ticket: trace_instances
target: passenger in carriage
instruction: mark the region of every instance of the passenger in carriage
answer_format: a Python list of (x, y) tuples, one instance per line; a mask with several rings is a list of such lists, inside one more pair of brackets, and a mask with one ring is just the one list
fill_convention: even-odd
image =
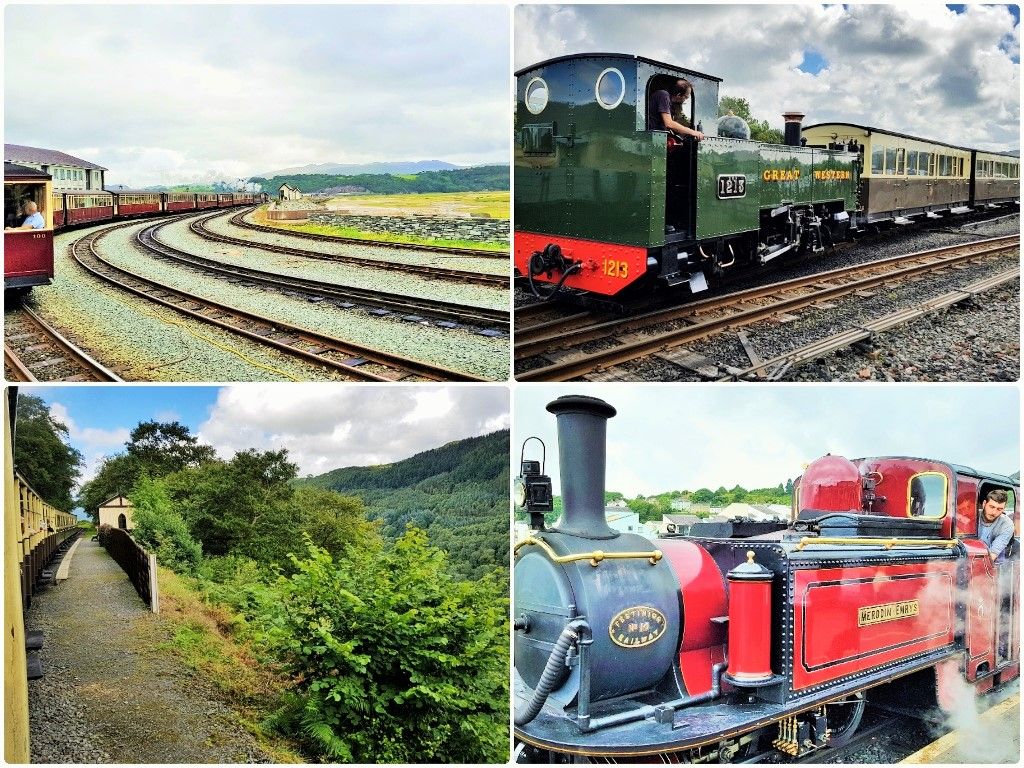
[(986, 497), (982, 507), (978, 528), (979, 539), (987, 545), (990, 551), (990, 556), (996, 564), (1003, 562), (1008, 545), (1014, 534), (1014, 524), (1004, 513), (1008, 498), (1006, 490), (997, 489), (989, 492)]
[(678, 79), (675, 84), (667, 90), (660, 90), (652, 92), (648, 113), (648, 130), (668, 130), (684, 136), (688, 135), (695, 137), (698, 141), (704, 138), (704, 134), (686, 125), (683, 121), (687, 122), (681, 111), (681, 105), (687, 101), (692, 94), (692, 86), (686, 79)]
[(38, 207), (36, 203), (30, 200), (25, 203), (24, 208), (24, 213), (26, 217), (23, 222), (19, 227), (12, 227), (6, 229), (43, 229), (45, 226), (45, 221), (42, 215), (38, 211)]

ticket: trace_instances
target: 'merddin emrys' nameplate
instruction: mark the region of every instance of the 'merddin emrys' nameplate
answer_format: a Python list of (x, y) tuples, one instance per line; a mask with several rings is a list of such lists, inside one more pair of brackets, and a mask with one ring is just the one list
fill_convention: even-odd
[(858, 626), (864, 626), (892, 621), (911, 617), (919, 614), (919, 605), (917, 600), (911, 600), (859, 608)]

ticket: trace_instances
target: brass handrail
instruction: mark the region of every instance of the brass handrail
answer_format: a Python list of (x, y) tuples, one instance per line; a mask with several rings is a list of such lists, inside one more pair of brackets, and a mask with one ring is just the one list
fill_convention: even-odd
[(538, 546), (554, 563), (561, 564), (582, 560), (589, 560), (592, 567), (597, 567), (602, 560), (621, 559), (647, 559), (651, 565), (655, 565), (664, 555), (659, 549), (648, 552), (613, 552), (607, 553), (601, 550), (596, 550), (592, 552), (567, 555), (559, 555), (544, 541), (536, 537), (528, 537), (515, 545), (513, 553), (517, 554), (522, 547), (530, 544)]
[(824, 544), (844, 546), (880, 546), (886, 549), (890, 549), (895, 546), (910, 546), (951, 548), (957, 545), (957, 540), (929, 539), (872, 538), (848, 537), (803, 537), (796, 546), (794, 550), (798, 551), (811, 544)]

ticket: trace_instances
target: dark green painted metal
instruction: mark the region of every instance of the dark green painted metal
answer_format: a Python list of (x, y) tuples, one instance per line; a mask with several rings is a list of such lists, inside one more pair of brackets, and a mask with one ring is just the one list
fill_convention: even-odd
[[(698, 143), (697, 178), (697, 219), (696, 238), (700, 240), (757, 229), (760, 204), (758, 193), (760, 168), (759, 143), (748, 141), (710, 137)], [(747, 181), (747, 191), (744, 197), (719, 200), (717, 194), (719, 174), (745, 174)]]

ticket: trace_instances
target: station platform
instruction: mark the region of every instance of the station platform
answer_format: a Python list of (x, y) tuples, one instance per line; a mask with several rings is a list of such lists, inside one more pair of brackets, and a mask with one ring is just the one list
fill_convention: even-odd
[(981, 713), (965, 713), (956, 723), (957, 729), (945, 735), (901, 761), (908, 764), (1017, 764), (1021, 761), (1020, 740), (1020, 708), (1019, 685), (1013, 693)]

